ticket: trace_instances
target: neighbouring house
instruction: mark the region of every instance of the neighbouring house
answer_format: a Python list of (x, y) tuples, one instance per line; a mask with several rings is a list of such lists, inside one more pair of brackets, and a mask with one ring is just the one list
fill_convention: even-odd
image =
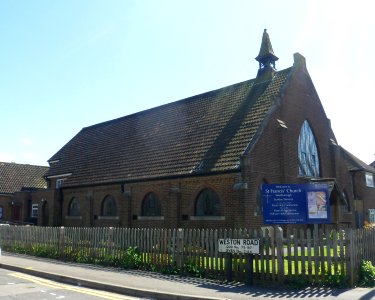
[[(50, 167), (45, 176), (49, 186), (42, 202), (49, 208), (40, 212), (38, 221), (40, 225), (69, 226), (104, 226), (182, 228), (211, 228), (260, 227), (264, 225), (260, 188), (265, 183), (309, 183), (323, 182), (329, 186), (331, 209), (331, 224), (323, 226), (339, 228), (362, 226), (364, 220), (372, 220), (375, 207), (374, 168), (367, 165), (339, 146), (307, 69), (305, 57), (295, 52), (293, 65), (283, 70), (276, 70), (277, 57), (274, 53), (268, 33), (264, 30), (259, 55), (255, 58), (260, 64), (255, 78), (130, 115), (84, 128), (48, 160)], [(36, 197), (35, 204), (40, 204), (41, 197)]]
[[(372, 165), (368, 165), (341, 147), (341, 157), (346, 163), (347, 168), (351, 175), (352, 179), (352, 183), (353, 199), (355, 199), (353, 208), (349, 209), (355, 213), (356, 224), (361, 225), (366, 221), (366, 222), (375, 224), (375, 169)], [(348, 198), (348, 193), (344, 186), (343, 188), (343, 194), (346, 199)]]
[(44, 176), (48, 169), (48, 167), (14, 163), (0, 162), (0, 222), (4, 223), (5, 222), (13, 224), (36, 224), (38, 215), (38, 204), (34, 203), (39, 192), (45, 191), (47, 187), (47, 183)]

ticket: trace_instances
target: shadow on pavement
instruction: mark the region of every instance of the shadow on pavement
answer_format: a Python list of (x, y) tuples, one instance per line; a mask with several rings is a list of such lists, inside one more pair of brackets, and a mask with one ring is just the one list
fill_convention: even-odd
[[(155, 272), (138, 270), (126, 270), (117, 268), (86, 264), (81, 264), (72, 262), (68, 262), (45, 258), (32, 257), (27, 255), (7, 253), (7, 255), (13, 256), (17, 256), (40, 261), (56, 264), (66, 265), (83, 268), (127, 274), (144, 278), (151, 278), (173, 283), (183, 283), (192, 285), (206, 289), (210, 289), (215, 291), (218, 293), (233, 293), (240, 294), (245, 296), (258, 297), (283, 298), (309, 298), (311, 299), (329, 297), (331, 296), (336, 297), (345, 292), (349, 289), (333, 289), (309, 287), (304, 289), (281, 288), (260, 287), (250, 286), (243, 283), (233, 282), (223, 282), (216, 280), (203, 278), (185, 277), (177, 275), (168, 275)], [(375, 290), (373, 290), (360, 298), (360, 300), (371, 300), (375, 295)]]
[(359, 300), (368, 300), (375, 299), (375, 290), (372, 290), (370, 291), (366, 294), (362, 296)]

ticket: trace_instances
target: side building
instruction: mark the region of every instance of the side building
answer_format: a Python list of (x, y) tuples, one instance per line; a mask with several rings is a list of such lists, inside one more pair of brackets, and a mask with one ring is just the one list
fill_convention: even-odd
[(369, 216), (365, 210), (375, 209), (375, 189), (366, 185), (368, 176), (374, 176), (375, 169), (357, 159), (338, 144), (306, 66), (305, 58), (299, 53), (294, 54), (294, 65), (283, 70), (276, 70), (276, 58), (268, 33), (264, 30), (259, 54), (256, 58), (259, 66), (256, 78), (120, 118), (84, 128), (64, 146), (49, 160), (50, 168), (46, 175), (50, 194), (45, 200), (49, 207), (49, 225), (80, 226), (104, 226), (181, 228), (214, 228), (259, 227), (264, 226), (260, 188), (265, 183), (296, 183), (325, 182), (330, 188), (331, 224), (325, 225), (337, 228), (360, 227)]
[(47, 182), (44, 176), (48, 172), (48, 167), (14, 163), (0, 162), (0, 223), (19, 224), (38, 224), (38, 210), (39, 206), (38, 199), (40, 199), (38, 195), (45, 192), (47, 187)]

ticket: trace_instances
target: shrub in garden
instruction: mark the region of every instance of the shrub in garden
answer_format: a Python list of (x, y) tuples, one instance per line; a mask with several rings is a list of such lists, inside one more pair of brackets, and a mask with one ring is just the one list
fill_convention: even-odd
[(124, 256), (122, 260), (119, 262), (118, 262), (120, 267), (127, 269), (137, 269), (141, 267), (142, 265), (142, 259), (141, 255), (139, 251), (136, 247), (129, 247), (126, 251)]
[(375, 285), (375, 266), (372, 265), (371, 261), (362, 261), (361, 264), (359, 271), (359, 277), (358, 282), (359, 286), (366, 287), (374, 287)]

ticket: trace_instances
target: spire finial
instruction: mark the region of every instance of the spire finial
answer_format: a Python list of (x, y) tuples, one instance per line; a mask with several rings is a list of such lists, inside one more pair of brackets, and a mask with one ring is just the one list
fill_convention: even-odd
[(264, 29), (261, 46), (258, 56), (255, 58), (259, 63), (260, 70), (266, 67), (271, 67), (275, 68), (275, 63), (278, 59), (278, 57), (274, 54), (271, 42), (269, 36), (267, 32), (267, 29)]

